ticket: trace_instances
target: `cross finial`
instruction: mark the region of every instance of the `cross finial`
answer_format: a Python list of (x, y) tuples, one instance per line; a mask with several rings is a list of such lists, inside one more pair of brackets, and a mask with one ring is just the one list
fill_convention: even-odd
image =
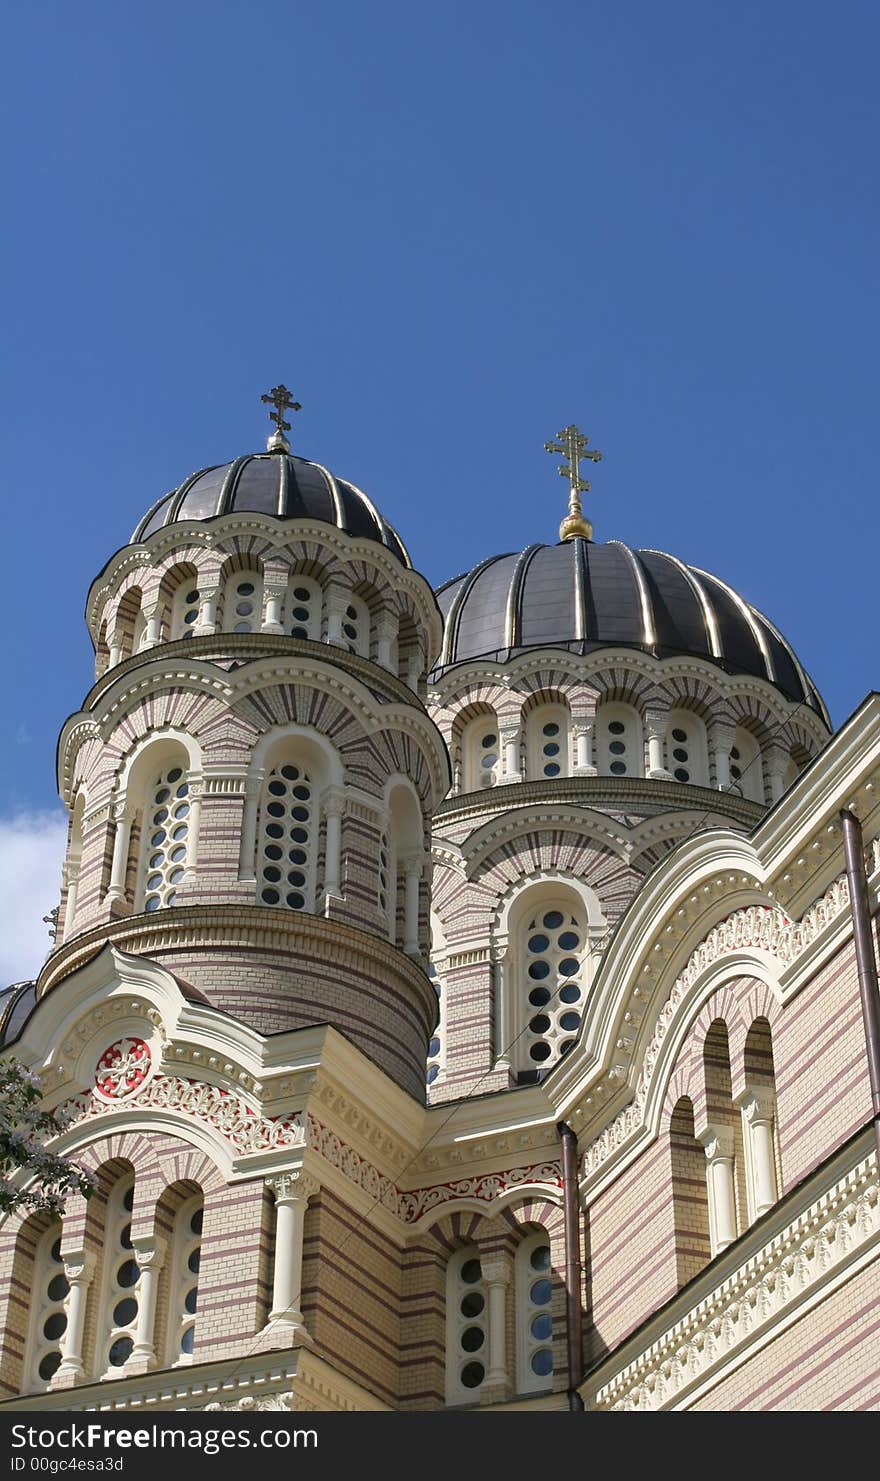
[(575, 424), (570, 424), (558, 432), (557, 439), (544, 444), (546, 452), (562, 455), (567, 461), (557, 469), (559, 475), (569, 480), (570, 488), (568, 515), (561, 523), (558, 536), (562, 542), (578, 537), (591, 538), (593, 532), (591, 524), (583, 515), (580, 493), (590, 491), (590, 481), (580, 478), (580, 463), (586, 459), (595, 462), (602, 460), (602, 453), (588, 446), (589, 440)]
[(286, 410), (300, 411), (302, 405), (293, 399), (287, 387), (282, 383), (272, 388), (270, 392), (261, 396), (261, 401), (274, 407), (274, 410), (268, 413), (269, 419), (275, 423), (276, 429), (267, 441), (267, 451), (290, 452), (290, 446), (284, 434), (292, 425), (283, 417)]

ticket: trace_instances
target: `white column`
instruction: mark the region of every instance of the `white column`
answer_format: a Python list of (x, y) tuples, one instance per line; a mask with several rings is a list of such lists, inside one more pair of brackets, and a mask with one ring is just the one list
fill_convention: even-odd
[(217, 617), (218, 591), (216, 588), (212, 590), (202, 590), (197, 623), (193, 627), (194, 636), (211, 635), (216, 631)]
[(146, 619), (146, 628), (141, 644), (142, 650), (156, 645), (160, 642), (161, 610), (158, 604), (144, 610), (143, 614)]
[(116, 830), (114, 840), (110, 882), (105, 901), (121, 901), (125, 900), (124, 889), (125, 876), (128, 859), (129, 844), (132, 822), (131, 818), (123, 813), (116, 817)]
[(108, 659), (108, 668), (115, 667), (121, 660), (123, 641), (123, 636), (121, 632), (117, 630), (112, 633), (108, 641), (109, 652)]
[(710, 757), (710, 765), (714, 766), (716, 790), (727, 791), (731, 787), (730, 757), (735, 731), (732, 726), (715, 723), (708, 727), (708, 745)]
[(342, 820), (345, 804), (344, 792), (340, 789), (335, 788), (327, 791), (321, 799), (325, 817), (325, 874), (324, 885), (325, 907), (330, 898), (339, 898), (341, 894), (341, 852)]
[(282, 634), (284, 630), (281, 618), (281, 612), (285, 591), (276, 589), (265, 591), (265, 614), (262, 624), (262, 631), (269, 633)]
[(202, 801), (202, 777), (191, 776), (189, 780), (190, 789), (188, 800), (190, 805), (189, 826), (186, 842), (187, 851), (185, 863), (186, 871), (183, 882), (188, 882), (194, 877), (198, 851), (198, 838), (200, 825)]
[(785, 792), (784, 775), (790, 755), (783, 748), (776, 745), (765, 747), (763, 759), (769, 786), (771, 804), (777, 801)]
[(95, 1256), (90, 1252), (81, 1250), (64, 1255), (64, 1268), (69, 1287), (66, 1310), (67, 1326), (60, 1343), (61, 1363), (52, 1381), (51, 1387), (65, 1387), (85, 1377), (82, 1353), (87, 1293), (95, 1268)]
[(126, 1371), (141, 1372), (157, 1367), (154, 1331), (159, 1275), (163, 1262), (165, 1250), (164, 1243), (157, 1239), (134, 1239), (132, 1243), (135, 1256), (141, 1273), (137, 1288), (138, 1312), (133, 1349), (126, 1364)]
[(504, 763), (503, 774), (500, 779), (504, 783), (517, 783), (523, 780), (520, 768), (521, 726), (517, 725), (505, 727), (500, 730), (499, 738), (502, 746)]
[(407, 955), (419, 957), (419, 921), (420, 885), (424, 869), (424, 854), (420, 851), (405, 856), (402, 862), (405, 873), (405, 897), (404, 950)]
[(493, 955), (491, 966), (494, 985), (495, 1029), (495, 1069), (511, 1070), (511, 1045), (513, 1037), (511, 1010), (508, 987), (507, 942), (499, 940), (496, 945), (497, 954)]
[(79, 856), (72, 857), (67, 868), (67, 895), (65, 911), (64, 934), (65, 941), (71, 937), (76, 911), (81, 860)]
[(592, 745), (594, 726), (594, 721), (588, 722), (575, 722), (573, 727), (575, 742), (575, 775), (596, 775), (596, 769), (592, 759)]
[(398, 621), (391, 613), (381, 612), (378, 617), (376, 625), (377, 639), (377, 662), (383, 667), (393, 673), (395, 669), (393, 654), (393, 646), (398, 630)]
[(488, 1324), (488, 1360), (485, 1384), (496, 1386), (506, 1385), (510, 1378), (507, 1361), (506, 1324), (506, 1302), (510, 1271), (508, 1260), (502, 1256), (481, 1259), (483, 1277), (487, 1288)]
[(668, 716), (648, 713), (645, 718), (645, 723), (648, 741), (648, 778), (654, 779), (672, 780), (671, 774), (664, 765), (664, 743)]
[(741, 1102), (751, 1218), (757, 1219), (776, 1203), (778, 1197), (774, 1140), (775, 1098), (771, 1090), (748, 1090)]
[(732, 1128), (725, 1126), (709, 1125), (699, 1138), (703, 1145), (707, 1160), (707, 1183), (709, 1210), (711, 1250), (713, 1257), (737, 1238), (736, 1202), (735, 1191), (734, 1134)]
[(424, 667), (422, 656), (417, 652), (410, 655), (407, 661), (405, 680), (408, 686), (414, 693), (418, 693)]
[(329, 591), (327, 595), (327, 642), (339, 646), (346, 646), (342, 630), (345, 609), (347, 604), (346, 593), (337, 591)]
[(304, 1220), (309, 1199), (319, 1191), (319, 1183), (300, 1169), (273, 1175), (266, 1178), (266, 1185), (274, 1192), (276, 1204), (276, 1226), (273, 1283), (273, 1302), (268, 1324), (277, 1323), (286, 1328), (303, 1327), (301, 1303)]

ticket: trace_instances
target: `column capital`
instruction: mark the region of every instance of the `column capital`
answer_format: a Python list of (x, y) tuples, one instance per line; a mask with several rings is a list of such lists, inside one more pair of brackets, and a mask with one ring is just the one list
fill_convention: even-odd
[(772, 1090), (757, 1090), (752, 1087), (748, 1088), (733, 1100), (739, 1106), (745, 1119), (750, 1123), (761, 1122), (770, 1122), (774, 1120), (776, 1112), (776, 1102)]
[(669, 708), (660, 709), (655, 706), (645, 710), (643, 719), (646, 733), (649, 737), (653, 735), (665, 736), (668, 724)]
[(346, 807), (346, 794), (343, 787), (332, 787), (321, 793), (321, 806), (325, 816), (343, 817)]
[(158, 1236), (132, 1237), (132, 1247), (135, 1253), (138, 1266), (142, 1270), (150, 1269), (158, 1271), (164, 1264), (167, 1248), (165, 1240)]
[(512, 1262), (510, 1256), (503, 1252), (499, 1252), (486, 1256), (481, 1256), (481, 1270), (483, 1280), (489, 1288), (496, 1285), (506, 1286), (510, 1284), (512, 1275)]
[(90, 1283), (96, 1269), (96, 1256), (93, 1251), (79, 1250), (62, 1253), (62, 1258), (66, 1277), (71, 1285), (75, 1283), (86, 1285)]
[(320, 1182), (313, 1176), (300, 1169), (294, 1169), (272, 1174), (265, 1178), (265, 1186), (273, 1191), (277, 1204), (286, 1203), (307, 1202), (320, 1191)]
[(702, 1144), (708, 1161), (733, 1159), (735, 1148), (735, 1135), (733, 1127), (710, 1122), (698, 1135), (697, 1139)]
[(421, 875), (424, 869), (427, 858), (427, 856), (424, 850), (413, 850), (400, 856), (400, 864), (405, 874), (417, 874)]

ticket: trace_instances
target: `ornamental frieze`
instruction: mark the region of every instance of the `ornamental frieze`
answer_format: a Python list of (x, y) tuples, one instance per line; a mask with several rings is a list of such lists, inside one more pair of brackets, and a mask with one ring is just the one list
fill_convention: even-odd
[(489, 1204), (500, 1195), (524, 1184), (541, 1184), (557, 1190), (562, 1186), (561, 1165), (557, 1162), (546, 1162), (432, 1185), (404, 1192), (332, 1132), (309, 1114), (308, 1119), (308, 1143), (333, 1166), (339, 1169), (349, 1181), (372, 1197), (374, 1201), (406, 1223), (415, 1223), (427, 1212), (448, 1202), (468, 1198)]
[(108, 1098), (103, 1088), (108, 1072), (102, 1068), (105, 1054), (97, 1067), (98, 1082), (93, 1090), (84, 1092), (62, 1103), (56, 1113), (67, 1125), (78, 1124), (112, 1113), (115, 1109), (136, 1110), (170, 1110), (203, 1122), (222, 1135), (237, 1155), (303, 1146), (304, 1142), (302, 1118), (297, 1112), (273, 1118), (264, 1118), (242, 1099), (226, 1089), (194, 1079), (156, 1074), (121, 1097)]

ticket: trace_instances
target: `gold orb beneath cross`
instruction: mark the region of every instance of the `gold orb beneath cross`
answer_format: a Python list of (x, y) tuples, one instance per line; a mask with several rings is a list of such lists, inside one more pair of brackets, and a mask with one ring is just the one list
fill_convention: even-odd
[(562, 542), (580, 537), (592, 540), (593, 528), (590, 522), (580, 513), (569, 513), (562, 521), (559, 527), (559, 538)]

